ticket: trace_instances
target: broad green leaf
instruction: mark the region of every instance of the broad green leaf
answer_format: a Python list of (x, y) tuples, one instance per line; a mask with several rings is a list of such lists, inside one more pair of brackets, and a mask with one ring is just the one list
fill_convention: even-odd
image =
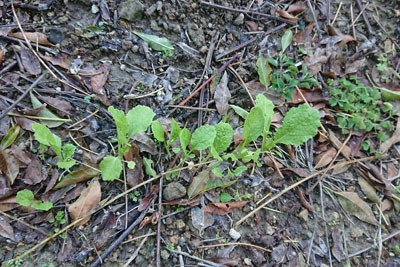
[(129, 169), (134, 169), (136, 165), (136, 162), (134, 161), (129, 161), (128, 160), (127, 165)]
[(232, 105), (229, 106), (238, 114), (238, 115), (244, 119), (246, 119), (249, 113), (250, 112), (248, 112), (242, 108), (238, 106)]
[(226, 182), (219, 180), (209, 180), (206, 184), (202, 191), (200, 192), (204, 192), (212, 189), (219, 188), (225, 188), (230, 186), (236, 183), (238, 181), (236, 180), (231, 181), (227, 182)]
[(174, 48), (170, 42), (169, 41), (169, 40), (163, 37), (161, 38), (157, 36), (141, 33), (134, 31), (134, 33), (144, 40), (144, 41), (148, 43), (151, 48), (157, 51), (164, 51), (173, 50)]
[(146, 174), (151, 175), (149, 176), (156, 177), (157, 175), (157, 174), (155, 170), (153, 168), (154, 163), (153, 162), (151, 159), (147, 159), (146, 157), (143, 157), (143, 166), (144, 164)]
[(15, 140), (18, 136), (20, 130), (20, 126), (16, 124), (11, 128), (10, 128), (6, 136), (5, 135), (1, 141), (1, 147), (3, 150), (7, 148), (12, 145)]
[(210, 170), (208, 169), (201, 171), (198, 175), (193, 178), (192, 182), (189, 186), (187, 192), (189, 199), (191, 199), (200, 194), (207, 183), (210, 177)]
[(190, 142), (191, 135), (189, 130), (186, 128), (184, 128), (180, 133), (180, 137), (179, 137), (182, 149), (183, 149), (184, 153), (188, 152), (187, 151), (187, 147)]
[(208, 125), (203, 125), (195, 130), (193, 133), (191, 141), (191, 145), (192, 145), (191, 149), (200, 151), (206, 149), (212, 145), (216, 136), (216, 132), (215, 127)]
[(72, 159), (70, 160), (58, 161), (57, 164), (58, 167), (64, 169), (68, 170), (70, 168), (76, 164), (76, 161)]
[(217, 151), (214, 146), (213, 144), (210, 148), (210, 153), (212, 156), (213, 157), (217, 160), (220, 161), (222, 161), (222, 159)]
[(217, 152), (220, 153), (226, 150), (230, 145), (232, 141), (233, 137), (233, 130), (229, 123), (219, 122), (218, 124), (214, 125), (216, 132), (216, 136), (214, 140), (214, 147)]
[(50, 210), (53, 206), (53, 203), (49, 201), (44, 202), (38, 201), (33, 203), (32, 202), (32, 207), (36, 209), (37, 210), (41, 210), (46, 211)]
[(264, 118), (264, 130), (266, 133), (270, 130), (269, 129), (272, 119), (274, 112), (274, 105), (272, 101), (268, 99), (263, 95), (262, 94), (258, 94), (255, 101), (256, 105), (256, 107), (260, 107), (262, 110)]
[(85, 167), (85, 168), (77, 170), (71, 172), (65, 176), (63, 178), (54, 188), (55, 190), (64, 187), (81, 182), (85, 181), (96, 176), (100, 174), (101, 173), (97, 170), (89, 167)]
[(287, 113), (283, 120), (283, 125), (279, 128), (277, 130), (274, 137), (274, 144), (278, 144), (278, 143), (297, 146), (305, 142), (317, 134), (318, 127), (321, 126), (319, 114), (317, 110), (310, 108), (307, 104), (303, 104), (298, 107), (290, 109)]
[(141, 132), (145, 132), (149, 126), (150, 126), (155, 115), (152, 109), (146, 106), (139, 105), (129, 111), (126, 117), (127, 117), (127, 120), (129, 127), (128, 135), (132, 137)]
[(289, 28), (288, 31), (287, 29), (282, 37), (281, 41), (282, 49), (282, 53), (286, 52), (285, 51), (292, 41), (293, 37), (292, 31)]
[(246, 145), (255, 140), (260, 136), (262, 131), (264, 127), (264, 117), (262, 109), (259, 107), (253, 107), (250, 112), (245, 121), (243, 129), (244, 145)]
[(173, 118), (171, 121), (171, 131), (169, 139), (167, 142), (167, 145), (168, 147), (172, 145), (178, 139), (180, 135), (181, 129), (178, 124)]
[(65, 144), (63, 147), (62, 154), (63, 152), (63, 158), (66, 160), (72, 157), (75, 152), (76, 148), (77, 147), (71, 144)]
[(112, 181), (120, 177), (122, 169), (122, 163), (121, 161), (118, 157), (108, 156), (101, 161), (99, 166), (102, 173), (102, 179), (105, 181)]
[(265, 86), (268, 87), (270, 84), (271, 79), (270, 75), (272, 71), (272, 69), (265, 58), (264, 58), (262, 54), (260, 53), (257, 60), (256, 64), (260, 82)]
[(16, 199), (17, 203), (21, 205), (26, 207), (31, 205), (32, 201), (34, 200), (34, 196), (32, 191), (27, 189), (25, 189), (18, 192), (17, 191)]
[(59, 158), (61, 161), (63, 158), (61, 152), (61, 140), (58, 136), (53, 134), (45, 125), (37, 123), (36, 123), (32, 125), (32, 129), (33, 129), (35, 133), (34, 134), (35, 139), (42, 144), (51, 147)]
[(234, 175), (237, 176), (241, 175), (243, 172), (247, 170), (247, 167), (245, 166), (240, 166), (236, 168), (234, 172)]
[(163, 142), (165, 141), (164, 130), (162, 124), (158, 121), (153, 121), (151, 126), (152, 132), (154, 136), (159, 142)]
[(125, 115), (123, 111), (113, 108), (115, 107), (110, 106), (108, 109), (108, 110), (111, 114), (113, 118), (117, 128), (118, 128), (123, 132), (121, 133), (127, 134), (128, 130), (128, 123)]
[[(56, 119), (61, 119), (49, 110), (50, 109), (44, 108), (44, 109), (40, 111), (37, 115), (39, 117), (49, 118)], [(64, 122), (59, 121), (47, 120), (41, 120), (41, 122), (51, 128), (57, 127), (63, 124)], [(32, 91), (30, 91), (31, 102), (34, 109), (40, 108), (43, 104), (33, 95)]]
[(220, 195), (220, 201), (223, 202), (229, 202), (233, 200), (234, 200), (234, 196), (233, 198), (230, 194), (223, 192)]
[(220, 178), (224, 177), (224, 176), (221, 169), (219, 168), (213, 168), (212, 171), (214, 175)]

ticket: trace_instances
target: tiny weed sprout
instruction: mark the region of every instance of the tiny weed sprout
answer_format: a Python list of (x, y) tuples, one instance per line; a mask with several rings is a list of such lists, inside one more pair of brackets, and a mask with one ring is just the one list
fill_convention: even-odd
[(110, 107), (107, 110), (111, 113), (117, 128), (118, 150), (118, 156), (106, 156), (100, 163), (100, 168), (102, 175), (103, 180), (108, 181), (112, 181), (120, 177), (121, 172), (123, 167), (122, 162), (123, 155), (129, 150), (129, 142), (130, 138), (138, 134), (138, 133), (146, 131), (148, 127), (152, 124), (153, 119), (155, 115), (153, 111), (148, 107), (139, 105), (133, 108), (125, 115), (123, 111)]
[(34, 200), (34, 195), (32, 191), (27, 189), (25, 189), (18, 192), (17, 191), (16, 202), (22, 206), (28, 207), (30, 206), (35, 209), (38, 210), (48, 211), (49, 210), (53, 207), (53, 203), (48, 201), (44, 202)]
[(34, 134), (35, 139), (40, 143), (40, 150), (43, 151), (45, 145), (51, 147), (60, 160), (56, 163), (58, 167), (67, 170), (76, 164), (76, 161), (72, 157), (75, 152), (76, 147), (71, 144), (65, 144), (63, 147), (59, 136), (53, 134), (46, 126), (38, 123), (34, 123), (32, 127), (35, 133)]

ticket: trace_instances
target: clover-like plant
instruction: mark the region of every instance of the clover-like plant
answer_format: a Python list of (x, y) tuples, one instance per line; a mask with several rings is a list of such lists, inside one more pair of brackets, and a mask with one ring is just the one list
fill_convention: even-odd
[(45, 146), (50, 146), (59, 158), (57, 165), (59, 167), (67, 170), (76, 164), (76, 161), (72, 157), (75, 152), (76, 147), (71, 144), (66, 144), (62, 147), (61, 138), (54, 134), (44, 125), (38, 123), (34, 123), (32, 127), (34, 131), (34, 136), (36, 140), (40, 143), (40, 149), (42, 152)]
[(111, 113), (117, 128), (118, 150), (118, 156), (106, 156), (100, 163), (100, 168), (102, 175), (103, 180), (108, 181), (112, 181), (120, 177), (121, 172), (123, 167), (122, 163), (122, 159), (125, 152), (129, 151), (129, 142), (130, 138), (138, 134), (138, 133), (146, 131), (151, 124), (155, 115), (151, 108), (145, 106), (139, 105), (132, 109), (125, 115), (123, 111), (114, 108), (109, 106), (108, 111)]
[(17, 191), (16, 199), (17, 203), (23, 206), (27, 207), (31, 206), (33, 208), (37, 210), (42, 210), (46, 211), (50, 210), (53, 206), (53, 203), (49, 201), (43, 202), (39, 201), (35, 201), (33, 192), (31, 190), (25, 189), (18, 192)]

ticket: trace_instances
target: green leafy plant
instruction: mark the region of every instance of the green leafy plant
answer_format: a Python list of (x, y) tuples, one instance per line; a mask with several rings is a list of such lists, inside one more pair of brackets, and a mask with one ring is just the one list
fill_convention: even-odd
[(48, 211), (49, 210), (53, 207), (53, 203), (49, 201), (43, 202), (34, 200), (34, 195), (32, 191), (27, 189), (25, 189), (18, 192), (17, 191), (16, 202), (22, 206), (28, 207), (30, 206), (35, 209), (40, 210)]
[(329, 103), (330, 105), (337, 108), (339, 112), (337, 112), (337, 122), (343, 133), (348, 133), (350, 129), (359, 130), (369, 132), (374, 131), (378, 131), (378, 136), (383, 142), (387, 137), (382, 130), (387, 130), (392, 131), (394, 128), (391, 122), (383, 117), (384, 116), (390, 117), (392, 114), (392, 107), (390, 103), (387, 102), (381, 103), (381, 93), (377, 89), (364, 86), (356, 77), (352, 76), (349, 80), (342, 78), (339, 80), (337, 85), (335, 85), (333, 80), (328, 80), (331, 96)]
[(8, 260), (7, 263), (10, 267), (13, 267), (22, 266), (23, 262), (23, 260), (21, 259), (16, 260), (10, 259), (12, 260)]
[[(55, 217), (49, 220), (50, 223), (54, 225), (54, 233), (58, 233), (60, 231), (60, 227), (64, 224), (66, 223), (65, 215), (64, 211), (58, 211)], [(60, 236), (61, 236), (64, 240), (66, 236), (65, 233), (62, 233)]]
[(400, 81), (400, 75), (392, 66), (392, 62), (387, 58), (385, 54), (380, 54), (377, 60), (379, 62), (376, 66), (376, 68), (380, 74), (380, 79), (385, 83), (389, 83), (396, 79)]
[(43, 151), (45, 145), (51, 147), (58, 157), (60, 161), (56, 162), (58, 167), (67, 170), (76, 164), (76, 161), (72, 157), (75, 152), (76, 147), (71, 144), (66, 144), (62, 147), (61, 138), (54, 134), (43, 124), (36, 123), (32, 125), (32, 127), (35, 133), (34, 134), (35, 139), (40, 143), (40, 150)]
[(306, 65), (302, 62), (296, 64), (292, 59), (281, 53), (276, 59), (270, 58), (265, 59), (260, 53), (257, 62), (259, 81), (269, 89), (276, 91), (278, 96), (283, 96), (291, 101), (292, 99), (292, 95), (296, 87), (310, 89), (312, 85), (317, 86), (320, 84), (316, 81), (308, 71)]
[(148, 127), (152, 124), (153, 119), (155, 115), (153, 111), (148, 107), (139, 105), (132, 109), (125, 115), (123, 111), (110, 107), (107, 110), (111, 113), (117, 128), (118, 150), (118, 156), (106, 156), (100, 163), (100, 168), (102, 175), (103, 180), (108, 181), (112, 181), (120, 177), (121, 172), (123, 167), (122, 162), (122, 158), (125, 152), (129, 151), (129, 142), (130, 138), (138, 134), (138, 133), (146, 131)]
[(172, 56), (172, 50), (174, 50), (174, 48), (168, 39), (164, 38), (165, 37), (160, 37), (153, 35), (142, 33), (136, 31), (132, 31), (147, 43), (148, 43), (151, 48), (157, 51), (161, 51), (163, 52), (165, 56)]

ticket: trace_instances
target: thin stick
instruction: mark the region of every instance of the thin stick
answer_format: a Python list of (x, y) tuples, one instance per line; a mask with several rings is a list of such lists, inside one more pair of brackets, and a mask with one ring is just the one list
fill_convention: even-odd
[(194, 107), (187, 106), (171, 105), (166, 105), (166, 107), (178, 108), (189, 109), (196, 110), (200, 110), (210, 112), (214, 112), (217, 110), (215, 109), (210, 108)]
[(151, 230), (152, 232), (151, 227), (148, 231), (148, 234), (145, 235), (140, 244), (135, 251), (124, 265), (123, 267), (129, 266), (129, 265), (137, 256), (140, 250), (144, 244), (148, 237), (152, 235)]
[(239, 80), (249, 96), (250, 99), (253, 105), (254, 106), (255, 106), (255, 102), (253, 97), (250, 92), (247, 86), (244, 82), (240, 75), (237, 72), (234, 68), (229, 66), (228, 68), (236, 75)]
[(360, 0), (356, 0), (356, 2), (358, 6), (358, 7), (361, 11), (364, 21), (367, 27), (368, 33), (371, 34), (373, 33), (371, 26), (369, 22), (368, 16), (365, 11), (364, 13), (365, 7), (364, 9)]
[(79, 124), (83, 122), (93, 116), (100, 111), (98, 110), (96, 110), (96, 111), (92, 113), (86, 117), (69, 126), (68, 125), (67, 129), (70, 129)]
[(0, 120), (6, 116), (9, 111), (10, 111), (18, 104), (23, 100), (33, 87), (35, 87), (40, 81), (47, 73), (45, 71), (41, 76), (40, 75), (31, 86), (27, 89), (25, 91), (16, 101), (5, 110), (3, 112), (0, 116)]
[(210, 261), (193, 256), (187, 253), (175, 250), (171, 250), (170, 249), (171, 253), (175, 253), (191, 258), (200, 262), (203, 262), (214, 267), (221, 267), (221, 265), (213, 262), (211, 261)]
[(161, 257), (160, 253), (161, 249), (161, 227), (162, 221), (160, 217), (161, 217), (162, 209), (162, 204), (163, 180), (165, 179), (160, 179), (159, 182), (159, 196), (158, 202), (159, 200), (158, 210), (159, 216), (158, 216), (157, 233), (157, 239), (156, 258), (156, 265), (157, 267), (161, 267)]
[(46, 232), (45, 232), (42, 230), (22, 220), (18, 218), (13, 216), (6, 213), (1, 210), (0, 209), (0, 214), (2, 214), (2, 215), (7, 217), (13, 220), (17, 221), (34, 230), (39, 232), (45, 236), (47, 236), (50, 234)]
[(237, 245), (253, 247), (257, 249), (262, 250), (266, 252), (272, 252), (271, 250), (264, 248), (263, 247), (248, 243), (236, 242), (232, 242), (228, 243), (225, 243), (209, 245), (206, 245), (198, 247), (198, 249), (212, 248), (217, 247), (226, 246)]
[(13, 113), (7, 113), (7, 115), (12, 116), (18, 117), (22, 117), (26, 118), (42, 120), (52, 121), (65, 122), (69, 122), (73, 120), (69, 119), (55, 118), (45, 117), (35, 116), (25, 115)]
[(215, 58), (217, 60), (221, 59), (221, 58), (226, 56), (234, 52), (243, 48), (257, 40), (257, 37), (253, 37), (253, 38), (237, 46), (227, 50), (217, 55)]
[(154, 236), (157, 234), (154, 232), (152, 232), (150, 233), (138, 236), (128, 240), (122, 242), (122, 244), (124, 244), (135, 241), (139, 239), (145, 238), (147, 237)]
[(334, 24), (337, 18), (343, 3), (341, 2), (340, 1), (339, 6), (336, 13), (334, 18), (331, 24), (332, 26)]
[(236, 227), (240, 225), (242, 223), (248, 218), (252, 216), (262, 208), (294, 188), (303, 183), (327, 171), (327, 170), (335, 168), (340, 166), (359, 162), (364, 161), (371, 160), (375, 158), (375, 156), (369, 156), (371, 157), (367, 157), (339, 163), (334, 165), (335, 166), (328, 167), (324, 170), (319, 171), (297, 182), (286, 188), (268, 200), (252, 211), (245, 216), (237, 222), (235, 224)]

